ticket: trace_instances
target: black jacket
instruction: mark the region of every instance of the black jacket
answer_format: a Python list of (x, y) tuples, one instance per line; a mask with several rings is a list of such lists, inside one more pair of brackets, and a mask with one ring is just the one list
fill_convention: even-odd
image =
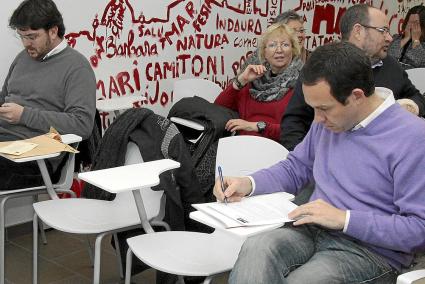
[[(154, 190), (164, 190), (166, 197), (166, 212), (165, 221), (170, 225), (173, 230), (185, 230), (185, 218), (184, 213), (188, 214), (186, 211), (190, 209), (190, 204), (204, 201), (203, 197), (199, 189), (199, 184), (194, 172), (190, 155), (183, 138), (175, 126), (167, 119), (159, 115), (155, 114), (150, 110), (143, 108), (138, 108), (128, 110), (119, 116), (111, 125), (104, 134), (97, 152), (94, 164), (92, 169), (96, 170), (124, 165), (127, 145), (130, 140), (138, 145), (144, 161), (150, 161), (159, 159), (168, 158), (178, 161), (182, 165), (178, 169), (166, 172), (160, 175), (160, 184), (152, 188)], [(90, 198), (108, 200), (112, 200), (114, 195), (91, 185), (86, 184), (83, 190), (83, 197)]]
[[(293, 96), (290, 101), (281, 122), (281, 135), (280, 140), (281, 144), (289, 150), (293, 150), (297, 144), (301, 142), (308, 131), (314, 118), (314, 110), (309, 106), (305, 102), (300, 80), (299, 79), (295, 87)], [(424, 116), (425, 112), (425, 99), (408, 78), (407, 74), (400, 66), (396, 60), (389, 56), (383, 59), (383, 66), (373, 68), (373, 72), (375, 80), (375, 86), (380, 87), (385, 87), (393, 91), (395, 99), (408, 98), (414, 101), (419, 106), (419, 116)]]
[(211, 103), (200, 97), (195, 96), (193, 97), (183, 98), (170, 109), (168, 117), (177, 117), (186, 119), (197, 122), (203, 125), (205, 129), (204, 132), (203, 137), (197, 146), (192, 156), (193, 162), (196, 167), (200, 160), (213, 143), (222, 137), (227, 136), (231, 133), (225, 130), (225, 126), (228, 120), (232, 119), (239, 118), (238, 113), (227, 108)]

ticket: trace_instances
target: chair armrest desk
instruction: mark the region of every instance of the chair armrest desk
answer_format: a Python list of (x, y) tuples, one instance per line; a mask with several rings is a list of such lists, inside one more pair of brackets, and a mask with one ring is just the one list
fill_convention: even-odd
[(160, 160), (129, 165), (88, 172), (80, 173), (78, 176), (80, 179), (111, 193), (119, 193), (132, 190), (134, 196), (138, 211), (143, 227), (147, 233), (153, 232), (153, 230), (147, 219), (140, 190), (141, 189), (158, 185), (160, 181), (159, 176), (162, 172), (180, 167), (180, 163), (169, 159)]

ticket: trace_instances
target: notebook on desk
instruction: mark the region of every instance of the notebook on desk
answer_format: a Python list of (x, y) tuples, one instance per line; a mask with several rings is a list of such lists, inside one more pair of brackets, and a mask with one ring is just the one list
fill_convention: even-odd
[(192, 206), (212, 218), (224, 228), (250, 227), (255, 226), (260, 226), (278, 224), (283, 224), (292, 221), (287, 215), (298, 206), (289, 200), (292, 199), (293, 195), (286, 193), (274, 193), (272, 194), (268, 194), (244, 198), (241, 202), (230, 203), (214, 202), (210, 203), (194, 204)]

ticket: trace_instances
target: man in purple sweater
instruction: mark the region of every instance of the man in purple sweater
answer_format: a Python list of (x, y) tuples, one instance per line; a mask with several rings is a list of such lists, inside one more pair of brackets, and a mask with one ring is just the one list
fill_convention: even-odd
[(364, 52), (350, 43), (344, 42), (319, 47), (310, 57), (301, 74), (302, 86), (306, 102), (315, 110), (315, 119), (306, 137), (285, 160), (273, 166), (243, 178), (225, 177), (226, 190), (224, 194), (220, 191), (220, 181), (215, 184), (214, 193), (219, 200), (239, 201), (242, 196), (264, 194), (279, 191), (297, 193), (302, 186), (312, 180), (316, 181), (315, 189), (310, 201), (290, 213), (289, 217), (297, 221), (282, 228), (250, 238), (244, 243), (228, 283), (393, 283), (400, 268), (411, 264), (413, 252), (425, 249), (425, 176), (423, 172), (425, 165), (425, 122), (396, 104), (392, 92), (388, 89), (374, 87), (373, 75), (370, 62)]

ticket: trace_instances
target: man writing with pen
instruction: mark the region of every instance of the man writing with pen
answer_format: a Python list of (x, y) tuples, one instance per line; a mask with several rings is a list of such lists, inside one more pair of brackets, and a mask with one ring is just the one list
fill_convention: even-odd
[[(425, 165), (425, 121), (400, 108), (389, 89), (375, 88), (370, 61), (363, 51), (349, 43), (344, 42), (318, 47), (303, 68), (301, 76), (302, 86), (306, 102), (315, 110), (315, 120), (307, 136), (286, 159), (271, 167), (242, 178), (224, 177), (222, 182), (218, 179), (213, 191), (217, 199), (235, 203), (245, 196), (282, 191), (296, 194), (305, 184), (314, 179), (317, 183), (310, 201), (291, 212), (288, 216), (297, 221), (282, 228), (249, 238), (244, 243), (228, 283), (393, 283), (401, 267), (410, 265), (414, 252), (425, 249), (425, 176), (423, 172)], [(224, 182), (225, 192), (221, 187)]]

